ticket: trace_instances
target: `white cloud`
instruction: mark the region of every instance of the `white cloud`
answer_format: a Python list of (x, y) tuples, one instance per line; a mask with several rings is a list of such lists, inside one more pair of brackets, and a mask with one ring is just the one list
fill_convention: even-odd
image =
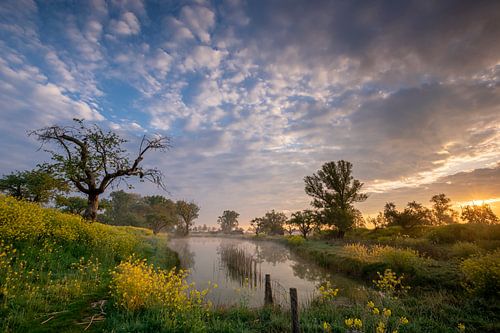
[(202, 68), (215, 69), (220, 65), (221, 61), (226, 53), (222, 51), (213, 49), (207, 46), (195, 46), (192, 52), (186, 59), (184, 63), (185, 69), (189, 71), (196, 70)]
[(214, 26), (215, 22), (215, 14), (209, 9), (205, 7), (199, 6), (186, 6), (181, 9), (180, 18), (192, 32), (195, 36), (199, 38), (203, 43), (210, 43), (210, 29)]
[(159, 76), (163, 78), (165, 77), (170, 68), (170, 66), (173, 60), (173, 57), (164, 51), (160, 49), (158, 49), (155, 54), (149, 61), (150, 65), (154, 70), (158, 71), (160, 75)]
[(130, 35), (137, 35), (140, 31), (140, 24), (138, 18), (131, 12), (126, 12), (121, 15), (120, 20), (111, 20), (110, 27), (111, 31), (119, 35), (127, 36)]

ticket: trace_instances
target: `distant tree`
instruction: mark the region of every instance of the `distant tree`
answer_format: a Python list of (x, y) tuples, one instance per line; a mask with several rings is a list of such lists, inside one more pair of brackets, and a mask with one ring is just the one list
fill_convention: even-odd
[(250, 222), (251, 227), (255, 233), (257, 235), (258, 235), (263, 232), (263, 225), (264, 219), (260, 217), (259, 217), (252, 219)]
[(389, 202), (385, 204), (383, 214), (385, 220), (387, 221), (386, 226), (393, 226), (398, 224), (398, 220), (400, 213), (396, 208), (396, 207), (395, 203), (391, 202)]
[(401, 212), (397, 211), (396, 206), (392, 203), (386, 203), (384, 211), (384, 216), (387, 221), (389, 226), (400, 226), (406, 229), (409, 229), (418, 226), (428, 225), (432, 225), (432, 212), (421, 204), (416, 202), (417, 201), (413, 201), (408, 203), (405, 209)]
[(292, 213), (291, 219), (289, 220), (289, 224), (297, 227), (301, 233), (304, 238), (307, 239), (308, 234), (317, 227), (316, 219), (316, 215), (313, 211), (309, 210), (297, 211), (299, 212)]
[(147, 224), (152, 230), (155, 235), (159, 233), (163, 229), (167, 228), (176, 224), (178, 220), (176, 204), (171, 200), (159, 195), (152, 196), (147, 196), (143, 198), (144, 206), (144, 214)]
[(251, 225), (255, 228), (256, 234), (263, 233), (270, 235), (284, 235), (284, 226), (287, 222), (287, 218), (285, 214), (281, 212), (277, 212), (273, 210), (267, 213), (261, 218), (256, 218), (251, 221)]
[(430, 201), (432, 204), (432, 224), (435, 225), (451, 224), (457, 222), (458, 213), (452, 209), (451, 201), (452, 200), (442, 193), (433, 196)]
[(74, 124), (70, 126), (62, 126), (56, 125), (33, 131), (29, 135), (34, 135), (42, 144), (53, 143), (59, 148), (60, 152), (52, 150), (45, 150), (52, 155), (52, 163), (43, 165), (47, 169), (54, 173), (57, 177), (66, 179), (72, 183), (76, 189), (86, 195), (88, 200), (88, 205), (84, 215), (88, 220), (96, 220), (100, 195), (106, 191), (111, 185), (120, 180), (125, 180), (130, 177), (135, 176), (151, 181), (163, 188), (163, 178), (161, 172), (157, 169), (144, 169), (141, 164), (147, 152), (156, 150), (165, 151), (169, 146), (169, 138), (160, 136), (149, 138), (143, 137), (138, 154), (135, 159), (131, 160), (122, 145), (128, 141), (111, 131), (106, 132), (96, 125), (88, 126), (82, 120), (74, 119)]
[(461, 218), (468, 223), (477, 224), (484, 224), (491, 225), (500, 223), (499, 219), (493, 212), (488, 204), (482, 204), (481, 206), (473, 205), (468, 205), (462, 208)]
[(86, 209), (87, 205), (87, 201), (85, 198), (77, 196), (72, 196), (68, 197), (62, 196), (57, 196), (55, 200), (55, 206), (61, 210), (61, 211), (73, 214), (79, 215), (83, 215)]
[(343, 238), (345, 232), (353, 227), (356, 219), (359, 215), (359, 211), (352, 205), (357, 202), (361, 202), (366, 200), (368, 196), (360, 192), (363, 185), (360, 181), (353, 178), (352, 173), (352, 163), (343, 160), (336, 162), (331, 162), (325, 163), (317, 173), (304, 178), (305, 184), (305, 192), (309, 195), (313, 197), (312, 205), (320, 211), (322, 217), (320, 221), (323, 224), (335, 226), (339, 232), (339, 237)]
[(0, 180), (0, 191), (7, 195), (31, 202), (46, 203), (55, 198), (56, 196), (69, 190), (68, 184), (63, 180), (46, 171), (40, 170), (33, 170), (29, 171), (17, 171), (8, 175), (4, 175)]
[(202, 229), (201, 227), (202, 231), (206, 232), (208, 229), (207, 230), (207, 225), (205, 224), (203, 224)]
[(388, 221), (385, 216), (384, 213), (381, 212), (380, 211), (376, 217), (368, 217), (367, 219), (367, 223), (373, 225), (375, 229), (379, 229), (384, 228), (388, 225)]
[(179, 218), (178, 223), (178, 233), (182, 235), (187, 236), (190, 230), (194, 223), (194, 220), (199, 217), (199, 212), (200, 208), (196, 204), (192, 202), (188, 202), (181, 200), (176, 202), (176, 208), (177, 214)]
[(294, 225), (290, 223), (290, 220), (288, 220), (286, 224), (284, 226), (284, 232), (288, 234), (288, 235), (292, 235), (295, 230), (296, 230)]
[(139, 194), (133, 193), (128, 193), (122, 190), (111, 192), (109, 202), (102, 217), (104, 223), (115, 225), (125, 225), (146, 227), (144, 204), (142, 202), (142, 198)]
[(217, 222), (220, 226), (221, 229), (223, 233), (231, 233), (234, 229), (238, 227), (238, 218), (240, 214), (235, 211), (229, 210), (225, 210), (222, 215), (218, 217), (218, 221)]

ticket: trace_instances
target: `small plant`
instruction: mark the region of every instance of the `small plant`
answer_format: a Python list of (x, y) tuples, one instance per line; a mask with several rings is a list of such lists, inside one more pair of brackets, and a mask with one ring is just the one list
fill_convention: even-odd
[(346, 318), (344, 322), (347, 327), (348, 327), (350, 332), (358, 332), (362, 329), (363, 325), (363, 323), (361, 319), (357, 318)]
[(318, 292), (320, 293), (321, 300), (326, 301), (332, 301), (337, 295), (339, 291), (339, 289), (337, 288), (333, 288), (330, 282), (328, 280), (327, 282), (323, 284), (318, 288)]
[(409, 286), (405, 286), (402, 282), (404, 278), (404, 274), (398, 277), (395, 272), (390, 269), (386, 269), (383, 274), (377, 271), (378, 279), (372, 281), (377, 288), (387, 295), (392, 296), (403, 294), (407, 292), (410, 288)]
[(409, 321), (405, 316), (397, 318), (393, 316), (392, 310), (388, 308), (384, 308), (381, 312), (372, 300), (367, 303), (367, 308), (375, 317), (377, 323), (375, 329), (375, 333), (398, 333), (400, 326), (408, 325)]

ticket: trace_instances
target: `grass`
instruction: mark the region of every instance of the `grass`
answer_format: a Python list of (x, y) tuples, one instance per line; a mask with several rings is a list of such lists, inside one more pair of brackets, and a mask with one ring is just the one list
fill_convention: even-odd
[(163, 267), (170, 268), (178, 263), (177, 255), (166, 247), (165, 236), (153, 236), (149, 230), (130, 227), (115, 227), (94, 223), (90, 224), (77, 217), (0, 195), (0, 318), (0, 332), (81, 332), (90, 322), (90, 318), (100, 318), (101, 307), (97, 304), (106, 304), (109, 299), (110, 271), (122, 260), (135, 253), (142, 258), (147, 258)]
[[(78, 217), (1, 196), (0, 201), (0, 332), (81, 332), (86, 329), (98, 332), (290, 332), (290, 315), (287, 308), (269, 307), (250, 309), (242, 305), (228, 308), (213, 308), (204, 299), (204, 293), (185, 283), (181, 273), (172, 274), (169, 270), (179, 262), (176, 254), (168, 249), (165, 235), (155, 236), (147, 229), (108, 226), (97, 223), (89, 224)], [(302, 332), (349, 332), (346, 319), (362, 321), (362, 332), (375, 332), (382, 321), (388, 333), (397, 328), (399, 332), (458, 332), (458, 324), (464, 324), (467, 332), (500, 332), (499, 280), (500, 272), (499, 253), (496, 249), (497, 229), (477, 228), (473, 242), (467, 238), (467, 227), (452, 228), (416, 230), (412, 237), (403, 236), (400, 230), (365, 231), (359, 230), (349, 234), (347, 241), (303, 240), (297, 238), (272, 237), (289, 245), (292, 250), (317, 262), (334, 272), (341, 272), (366, 283), (357, 290), (339, 290), (338, 295), (327, 290), (307, 306), (299, 309)], [(372, 289), (372, 281), (389, 267), (399, 276), (404, 275), (402, 283), (412, 287), (405, 295)], [(451, 242), (443, 235), (448, 231), (458, 229), (459, 240)], [(370, 301), (381, 311), (377, 314), (366, 304)], [(399, 326), (402, 317), (408, 318), (409, 324)], [(392, 310), (389, 317), (382, 314), (384, 308)]]

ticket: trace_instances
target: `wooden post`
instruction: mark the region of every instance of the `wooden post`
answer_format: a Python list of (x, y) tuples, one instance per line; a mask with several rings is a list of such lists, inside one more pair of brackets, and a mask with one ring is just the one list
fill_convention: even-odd
[(272, 305), (273, 303), (272, 290), (271, 285), (271, 281), (270, 274), (265, 274), (265, 297), (264, 304), (267, 305)]
[(295, 288), (290, 288), (290, 295), (291, 313), (292, 327), (291, 325), (292, 331), (291, 329), (292, 333), (300, 333), (299, 315), (298, 312), (298, 304), (297, 289)]

